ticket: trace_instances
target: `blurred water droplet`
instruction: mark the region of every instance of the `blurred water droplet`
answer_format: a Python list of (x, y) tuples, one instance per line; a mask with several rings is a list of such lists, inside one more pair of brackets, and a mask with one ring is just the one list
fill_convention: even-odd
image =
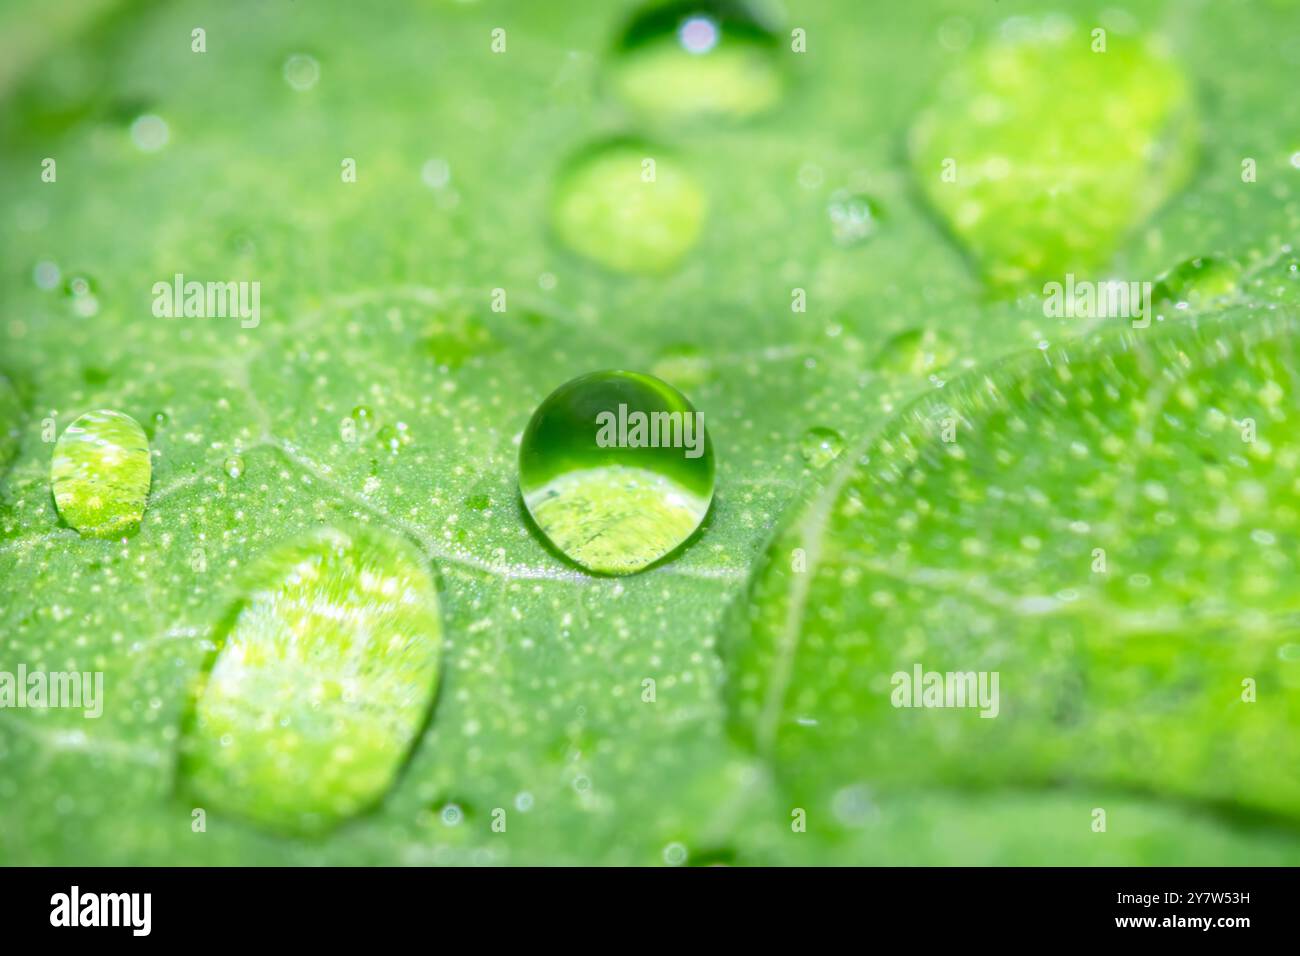
[(746, 4), (721, 0), (701, 0), (682, 3), (652, 3), (634, 16), (622, 36), (611, 68), (615, 89), (634, 109), (661, 119), (678, 120), (709, 116), (748, 117), (770, 108), (781, 97), (785, 83), (778, 59), (780, 41)]
[(840, 246), (853, 246), (864, 242), (875, 234), (880, 224), (881, 214), (879, 205), (870, 197), (841, 190), (832, 195), (827, 207), (834, 241)]
[(205, 805), (291, 832), (319, 832), (380, 800), (417, 739), (433, 700), (442, 630), (435, 584), (419, 553), (404, 540), (374, 529), (341, 530), (326, 527), (273, 550), (249, 569), (242, 592), (221, 624), (216, 653), (198, 687), (181, 749), (181, 781)]
[(706, 201), (701, 187), (680, 161), (661, 148), (624, 140), (591, 148), (569, 164), (560, 175), (552, 206), (552, 223), (558, 237), (574, 251), (612, 270), (634, 273), (661, 273), (673, 268), (696, 243), (704, 220)]
[(239, 455), (233, 455), (226, 458), (223, 465), (223, 469), (228, 476), (233, 479), (238, 479), (244, 474), (245, 468), (244, 460)]
[(821, 469), (836, 459), (844, 450), (844, 440), (841, 434), (832, 429), (824, 427), (814, 427), (805, 432), (800, 443), (800, 452), (805, 461), (815, 469)]
[(306, 92), (315, 87), (320, 77), (320, 63), (313, 57), (306, 54), (293, 54), (286, 59), (283, 66), (283, 77), (290, 87), (299, 92)]
[(920, 376), (945, 369), (957, 358), (956, 348), (946, 337), (930, 329), (911, 329), (897, 334), (886, 341), (872, 361), (872, 367), (878, 371), (895, 375)]
[(45, 260), (37, 263), (33, 270), (33, 279), (38, 288), (49, 291), (58, 288), (61, 276), (61, 272), (56, 263)]
[(130, 137), (133, 143), (140, 151), (150, 153), (159, 151), (169, 143), (170, 133), (167, 123), (160, 117), (154, 114), (145, 114), (135, 118), (130, 127)]
[(1169, 269), (1158, 278), (1152, 288), (1152, 303), (1160, 314), (1167, 316), (1181, 312), (1197, 311), (1213, 303), (1235, 296), (1239, 292), (1242, 279), (1242, 267), (1235, 261), (1224, 257), (1198, 256), (1186, 260)]

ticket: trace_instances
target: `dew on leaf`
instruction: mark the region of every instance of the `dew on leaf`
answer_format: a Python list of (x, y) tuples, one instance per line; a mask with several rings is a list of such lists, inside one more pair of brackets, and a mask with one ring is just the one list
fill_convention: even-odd
[(437, 365), (451, 369), (457, 368), (473, 357), (492, 351), (500, 347), (489, 329), (480, 318), (467, 309), (456, 308), (438, 313), (428, 324), (422, 338), (422, 344), (429, 355)]
[(803, 435), (800, 442), (800, 452), (804, 460), (815, 469), (821, 469), (837, 458), (844, 450), (844, 439), (840, 433), (832, 429), (824, 427), (815, 427), (807, 430)]
[(1191, 88), (1183, 70), (1154, 39), (1111, 34), (1105, 53), (1093, 53), (1086, 31), (1058, 20), (1024, 21), (963, 55), (957, 67), (940, 82), (910, 130), (910, 167), (922, 190), (956, 238), (975, 256), (992, 286), (1010, 289), (1036, 279), (1061, 279), (1067, 273), (1089, 274), (1104, 265), (1126, 235), (1187, 182), (1194, 166), (1197, 132)]
[(875, 235), (881, 220), (880, 204), (868, 196), (839, 190), (830, 199), (827, 208), (833, 241), (838, 245), (847, 247), (863, 243)]
[(779, 44), (777, 37), (745, 4), (718, 0), (679, 3), (654, 3), (633, 17), (621, 38), (611, 67), (613, 85), (622, 99), (644, 115), (665, 120), (680, 120), (704, 117), (749, 117), (770, 108), (779, 100), (785, 84), (778, 58)]
[(550, 543), (573, 562), (597, 573), (622, 574), (637, 572), (675, 550), (693, 534), (707, 514), (713, 494), (715, 465), (712, 447), (700, 413), (672, 386), (648, 375), (625, 371), (603, 371), (580, 376), (559, 387), (538, 406), (527, 426), (519, 448), (520, 490), (530, 515)]
[(357, 428), (362, 431), (368, 431), (372, 429), (374, 422), (374, 417), (373, 412), (368, 406), (362, 405), (357, 405), (352, 409), (351, 416)]
[(697, 347), (688, 343), (680, 343), (666, 346), (659, 352), (651, 369), (653, 375), (663, 380), (672, 382), (677, 387), (690, 389), (699, 387), (713, 378), (713, 366), (711, 360)]
[(956, 347), (943, 335), (930, 329), (909, 329), (894, 336), (885, 342), (872, 361), (872, 367), (878, 371), (888, 374), (904, 376), (921, 376), (944, 369), (957, 358)]
[(377, 436), (378, 441), (392, 454), (396, 454), (403, 448), (412, 444), (413, 438), (406, 423), (400, 421), (395, 423), (386, 425), (379, 429)]
[(318, 833), (378, 802), (389, 788), (426, 724), (435, 693), (442, 629), (435, 583), (420, 554), (404, 540), (375, 529), (342, 530), (327, 526), (276, 548), (250, 567), (240, 593), (219, 626), (214, 655), (197, 688), (181, 747), (180, 780), (203, 804), (280, 830)]
[(696, 244), (707, 207), (701, 186), (680, 161), (660, 148), (619, 140), (595, 148), (573, 161), (561, 174), (552, 202), (552, 223), (557, 236), (573, 251), (610, 269), (621, 272), (654, 274), (669, 271)]
[(225, 459), (223, 466), (223, 470), (230, 478), (235, 479), (241, 478), (245, 471), (245, 464), (243, 458), (238, 455), (231, 455)]
[(111, 410), (96, 410), (80, 416), (63, 431), (55, 445), (51, 467), (51, 482), (56, 507), (65, 522), (86, 537), (112, 538), (126, 533), (139, 523), (144, 512), (151, 479), (151, 463), (148, 441), (141, 426), (130, 416)]
[(37, 287), (43, 290), (49, 291), (57, 288), (61, 278), (61, 271), (56, 263), (48, 260), (42, 260), (33, 267), (33, 280)]
[(1234, 260), (1219, 256), (1198, 256), (1186, 260), (1168, 270), (1157, 279), (1152, 288), (1152, 303), (1162, 315), (1202, 310), (1213, 303), (1235, 296), (1240, 290), (1243, 271), (1239, 263)]
[(160, 150), (168, 144), (170, 137), (170, 130), (165, 120), (154, 114), (143, 114), (136, 118), (130, 126), (129, 133), (132, 142), (141, 152), (152, 153)]
[(282, 73), (285, 80), (292, 89), (299, 92), (306, 92), (315, 87), (320, 77), (320, 64), (315, 58), (309, 55), (300, 53), (289, 56), (283, 64)]

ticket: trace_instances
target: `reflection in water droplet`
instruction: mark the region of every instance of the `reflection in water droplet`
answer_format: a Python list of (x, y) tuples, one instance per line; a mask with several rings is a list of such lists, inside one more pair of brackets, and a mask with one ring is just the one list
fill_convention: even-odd
[(672, 383), (678, 388), (695, 389), (711, 380), (714, 372), (712, 362), (694, 345), (687, 343), (668, 345), (661, 350), (651, 370), (656, 377)]
[(702, 416), (678, 390), (651, 376), (625, 371), (604, 371), (581, 376), (560, 387), (541, 403), (530, 420), (520, 446), (520, 490), (528, 510), (540, 530), (557, 549), (581, 566), (598, 573), (625, 574), (641, 570), (676, 549), (694, 533), (707, 513), (713, 495), (715, 462)]
[(822, 427), (814, 427), (805, 432), (800, 442), (800, 452), (805, 461), (815, 469), (821, 469), (836, 459), (842, 452), (845, 444), (842, 435), (833, 429)]
[(842, 246), (858, 245), (870, 238), (876, 233), (881, 217), (880, 205), (867, 196), (842, 190), (833, 195), (828, 205), (833, 241)]
[(244, 460), (239, 455), (233, 455), (226, 458), (222, 468), (228, 476), (233, 479), (238, 479), (244, 474), (245, 468)]
[(956, 348), (947, 338), (930, 329), (911, 329), (895, 335), (885, 343), (872, 361), (872, 367), (881, 372), (897, 375), (920, 376), (946, 369), (957, 357)]
[(144, 512), (151, 479), (151, 463), (148, 441), (141, 426), (130, 416), (111, 410), (99, 410), (84, 414), (66, 428), (56, 443), (51, 466), (51, 483), (56, 506), (63, 520), (85, 537), (113, 538), (126, 533), (139, 524)]
[(370, 431), (374, 423), (374, 418), (372, 410), (368, 406), (362, 405), (357, 405), (352, 410), (351, 417), (358, 429), (362, 431)]
[(594, 148), (580, 156), (561, 173), (552, 206), (552, 222), (558, 237), (576, 252), (608, 268), (629, 273), (661, 273), (673, 268), (696, 243), (702, 226), (706, 204), (702, 188), (680, 162), (660, 148), (625, 140)]
[(1159, 314), (1167, 316), (1201, 309), (1211, 304), (1237, 295), (1242, 281), (1242, 268), (1236, 261), (1223, 257), (1201, 256), (1186, 260), (1168, 270), (1157, 279), (1152, 289), (1152, 303)]
[(375, 803), (384, 795), (423, 727), (434, 696), (442, 628), (435, 585), (418, 552), (406, 542), (376, 529), (340, 530), (326, 527), (276, 549), (250, 569), (244, 590), (220, 625), (215, 655), (198, 688), (181, 749), (181, 781), (205, 805), (287, 831), (317, 833)]
[(649, 115), (674, 120), (706, 116), (748, 117), (770, 108), (780, 97), (785, 84), (778, 61), (779, 39), (742, 3), (703, 0), (691, 3), (655, 3), (634, 17), (622, 36), (612, 67), (613, 85), (622, 98), (633, 107)]
[(283, 66), (283, 75), (286, 82), (295, 90), (299, 92), (305, 92), (314, 88), (320, 77), (320, 64), (314, 57), (304, 54), (293, 54), (287, 58)]

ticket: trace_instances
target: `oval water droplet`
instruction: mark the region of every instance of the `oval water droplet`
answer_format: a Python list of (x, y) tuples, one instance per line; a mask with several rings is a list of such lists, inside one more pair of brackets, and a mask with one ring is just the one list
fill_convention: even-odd
[(822, 427), (815, 427), (805, 431), (800, 444), (800, 452), (805, 461), (814, 469), (821, 469), (836, 459), (843, 451), (845, 443), (842, 435), (833, 429)]
[(369, 431), (373, 428), (374, 422), (374, 417), (373, 412), (368, 406), (362, 405), (356, 405), (351, 412), (351, 417), (358, 429), (362, 431)]
[(204, 805), (280, 829), (316, 833), (380, 801), (419, 737), (435, 697), (442, 629), (435, 583), (420, 554), (407, 542), (381, 530), (324, 528), (277, 548), (250, 568), (243, 590), (220, 625), (215, 653), (198, 687), (181, 748), (180, 779)]
[(148, 441), (141, 426), (130, 416), (111, 410), (96, 410), (80, 416), (63, 431), (55, 445), (51, 468), (52, 489), (57, 509), (65, 522), (86, 537), (110, 538), (120, 536), (139, 524), (144, 512), (151, 479), (151, 462)]
[(780, 39), (744, 3), (703, 0), (699, 2), (653, 3), (633, 18), (621, 37), (612, 67), (613, 86), (622, 98), (634, 108), (650, 116), (670, 120), (726, 116), (745, 119), (775, 105), (782, 93), (785, 82), (779, 64)]
[(414, 441), (408, 426), (405, 422), (400, 421), (395, 423), (386, 425), (379, 429), (377, 436), (380, 443), (392, 454), (397, 454), (401, 449), (410, 445)]
[(1240, 290), (1243, 272), (1239, 263), (1226, 257), (1198, 256), (1186, 260), (1168, 270), (1157, 279), (1152, 289), (1152, 303), (1160, 314), (1167, 316), (1199, 310), (1209, 305), (1235, 296)]
[(623, 272), (653, 274), (668, 271), (697, 243), (707, 206), (702, 188), (679, 160), (660, 148), (629, 141), (618, 141), (594, 148), (570, 163), (561, 174), (552, 205), (552, 223), (558, 237), (574, 251), (610, 269)]
[(882, 373), (905, 376), (921, 376), (942, 370), (950, 365), (957, 357), (956, 348), (947, 338), (930, 329), (912, 329), (900, 333), (887, 340), (873, 360), (871, 366)]
[(832, 195), (827, 207), (832, 237), (836, 244), (847, 247), (863, 243), (874, 236), (879, 227), (882, 215), (880, 205), (869, 196), (841, 190)]
[(245, 463), (241, 456), (237, 455), (231, 455), (224, 460), (223, 469), (230, 478), (235, 479), (241, 478), (245, 471)]
[(658, 378), (672, 382), (680, 388), (697, 388), (713, 378), (713, 364), (695, 345), (687, 343), (668, 345), (660, 351), (651, 371)]
[(580, 376), (559, 387), (540, 404), (527, 425), (520, 447), (520, 490), (529, 513), (547, 539), (563, 554), (581, 566), (598, 573), (621, 574), (635, 573), (672, 552), (692, 535), (706, 516), (713, 495), (715, 462), (712, 447), (700, 413), (672, 386), (648, 375), (625, 371), (603, 371)]
[(300, 53), (289, 56), (285, 61), (282, 69), (283, 77), (290, 87), (299, 92), (306, 92), (315, 87), (320, 77), (320, 64), (315, 58), (309, 55)]
[(1197, 140), (1195, 105), (1187, 77), (1156, 40), (1109, 32), (1105, 52), (1094, 52), (1089, 33), (1057, 16), (1040, 20), (1023, 18), (988, 42), (972, 47), (938, 86), (910, 131), (910, 166), (922, 190), (952, 232), (978, 260), (990, 284), (1006, 289), (1025, 286), (1032, 280), (1063, 280), (1067, 272), (1086, 276), (1104, 265), (1124, 237), (1188, 181), (1194, 168)]

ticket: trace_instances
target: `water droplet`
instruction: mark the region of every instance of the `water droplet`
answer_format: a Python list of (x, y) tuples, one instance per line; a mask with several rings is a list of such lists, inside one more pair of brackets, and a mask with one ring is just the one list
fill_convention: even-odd
[(724, 116), (746, 118), (768, 109), (780, 98), (785, 82), (777, 60), (780, 46), (777, 36), (744, 4), (719, 0), (650, 5), (634, 17), (623, 34), (612, 69), (614, 88), (627, 103), (647, 115), (669, 120)]
[(142, 152), (150, 153), (159, 151), (169, 143), (170, 134), (168, 125), (162, 118), (154, 114), (143, 114), (135, 119), (130, 126), (129, 134), (133, 144)]
[(707, 206), (701, 187), (681, 162), (660, 148), (628, 141), (619, 141), (594, 148), (576, 159), (562, 172), (552, 206), (552, 223), (559, 238), (576, 252), (608, 268), (629, 273), (662, 273), (674, 267), (697, 242)]
[(422, 340), (425, 349), (437, 365), (450, 369), (456, 369), (473, 357), (496, 350), (499, 344), (483, 321), (468, 309), (450, 309), (438, 313), (428, 325)]
[(52, 290), (58, 287), (61, 277), (61, 272), (57, 264), (51, 261), (44, 260), (37, 263), (33, 269), (33, 279), (38, 288), (45, 290)]
[(576, 563), (597, 573), (622, 574), (637, 572), (675, 550), (695, 532), (707, 513), (713, 495), (715, 462), (702, 417), (675, 388), (651, 376), (625, 371), (603, 371), (581, 376), (559, 387), (538, 406), (525, 430), (520, 449), (520, 489), (529, 513), (551, 544)]
[(165, 426), (169, 421), (169, 415), (164, 411), (160, 410), (160, 411), (155, 412), (152, 418), (155, 425), (160, 428)]
[(871, 366), (882, 373), (909, 376), (921, 376), (947, 368), (957, 357), (956, 348), (943, 336), (929, 329), (912, 329), (900, 333), (887, 340), (873, 360)]
[(833, 429), (822, 427), (815, 427), (806, 431), (801, 439), (800, 448), (801, 455), (808, 464), (815, 469), (821, 469), (836, 459), (843, 451), (845, 442), (842, 435)]
[(686, 847), (678, 841), (667, 845), (664, 849), (662, 854), (664, 862), (671, 866), (679, 866), (685, 863), (688, 858), (688, 852)]
[(378, 441), (388, 449), (390, 453), (395, 454), (403, 448), (412, 444), (413, 438), (406, 423), (400, 421), (393, 424), (383, 426), (377, 433)]
[(308, 91), (315, 87), (320, 77), (320, 66), (318, 61), (312, 56), (305, 54), (293, 54), (287, 58), (283, 66), (283, 76), (285, 80), (295, 91), (302, 92)]
[(80, 416), (63, 431), (55, 445), (51, 468), (52, 487), (56, 506), (63, 520), (85, 537), (117, 538), (139, 524), (144, 512), (151, 479), (151, 462), (147, 438), (141, 426), (130, 416), (111, 410), (96, 410)]
[(244, 474), (245, 468), (245, 463), (241, 456), (235, 455), (231, 455), (225, 459), (223, 469), (228, 476), (233, 479), (238, 479)]
[(91, 317), (98, 313), (99, 305), (95, 290), (94, 284), (88, 275), (77, 273), (69, 276), (64, 285), (64, 291), (72, 306), (73, 312), (82, 317)]
[(1195, 105), (1186, 75), (1156, 41), (1111, 32), (1106, 53), (1093, 53), (1088, 34), (1060, 17), (1040, 20), (1025, 18), (959, 57), (955, 69), (940, 82), (912, 128), (909, 142), (910, 166), (922, 191), (955, 235), (980, 263), (989, 283), (1004, 289), (1099, 270), (1129, 232), (1191, 179), (1197, 148)]
[(484, 511), (491, 507), (492, 502), (489, 496), (485, 494), (478, 494), (469, 496), (465, 500), (466, 506), (472, 510), (477, 511)]
[(840, 246), (851, 246), (863, 243), (875, 234), (881, 220), (881, 211), (879, 206), (871, 197), (842, 190), (833, 195), (827, 205), (833, 239)]
[(1239, 291), (1242, 278), (1242, 267), (1233, 260), (1221, 257), (1201, 256), (1183, 261), (1158, 277), (1152, 289), (1152, 302), (1162, 314), (1197, 311), (1215, 302), (1235, 296)]
[(445, 159), (433, 158), (426, 161), (421, 168), (421, 180), (429, 187), (436, 190), (443, 189), (450, 183), (451, 175), (450, 166)]
[(408, 543), (381, 530), (323, 528), (275, 549), (250, 569), (242, 593), (222, 622), (213, 659), (198, 687), (181, 751), (181, 781), (206, 805), (274, 827), (297, 832), (319, 832), (373, 804), (383, 796), (418, 737), (434, 697), (442, 630), (434, 582), (419, 553)]
[(712, 362), (694, 345), (687, 343), (680, 343), (667, 346), (661, 350), (651, 370), (655, 376), (668, 382), (679, 388), (694, 389), (708, 382), (713, 376)]
[(370, 431), (374, 423), (374, 418), (372, 410), (368, 406), (362, 405), (357, 405), (352, 409), (351, 417), (360, 431)]

